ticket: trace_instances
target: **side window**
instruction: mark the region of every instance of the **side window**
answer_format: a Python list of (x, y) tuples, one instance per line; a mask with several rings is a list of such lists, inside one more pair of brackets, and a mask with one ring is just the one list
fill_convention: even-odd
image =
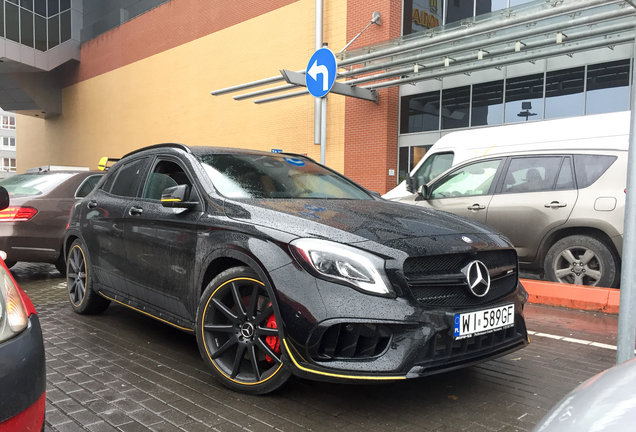
[(451, 167), (455, 153), (450, 152), (448, 153), (439, 153), (429, 156), (415, 174), (418, 186), (426, 184)]
[(159, 161), (148, 177), (144, 186), (142, 198), (145, 198), (160, 201), (162, 193), (166, 188), (184, 184), (189, 185), (192, 191), (192, 183), (185, 172), (185, 170), (178, 164), (173, 161)]
[(616, 156), (598, 155), (574, 155), (574, 161), (577, 184), (578, 188), (584, 188), (593, 184), (614, 162), (617, 158)]
[(466, 196), (484, 195), (488, 193), (496, 174), (498, 168), (501, 163), (501, 159), (495, 159), (471, 164), (457, 170), (447, 176), (438, 183), (434, 185), (431, 195), (432, 199)]
[(504, 178), (504, 183), (502, 193), (514, 193), (533, 192), (548, 191), (553, 190), (562, 159), (561, 155), (556, 157), (525, 157), (512, 159)]
[(88, 195), (95, 187), (103, 175), (104, 174), (97, 174), (88, 177), (81, 183), (77, 190), (75, 194), (75, 198), (82, 198)]
[(110, 190), (117, 176), (119, 168), (119, 166), (113, 166), (115, 167), (109, 169), (106, 175), (107, 177), (106, 181), (104, 183), (101, 187), (102, 190), (106, 192), (110, 192)]
[(117, 176), (110, 192), (111, 194), (126, 197), (136, 197), (139, 187), (141, 181), (141, 177), (145, 171), (148, 163), (148, 158), (141, 158), (143, 159), (138, 159), (122, 166), (118, 171)]
[(556, 186), (556, 190), (569, 190), (574, 189), (574, 184), (571, 157), (566, 157), (563, 162), (559, 175)]

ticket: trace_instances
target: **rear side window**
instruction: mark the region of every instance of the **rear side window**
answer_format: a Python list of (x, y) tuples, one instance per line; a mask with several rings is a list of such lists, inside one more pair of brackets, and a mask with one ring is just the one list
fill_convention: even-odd
[(534, 192), (549, 191), (553, 189), (557, 175), (561, 167), (561, 163), (563, 158), (559, 157), (529, 157), (515, 158), (511, 160), (508, 170), (504, 178), (503, 193), (513, 193)]
[(102, 190), (106, 192), (110, 192), (110, 188), (111, 189), (115, 179), (116, 179), (118, 173), (117, 172), (119, 168), (119, 166), (113, 166), (115, 167), (109, 169), (107, 174), (106, 175), (108, 176), (106, 180), (102, 186), (101, 187)]
[(593, 184), (614, 162), (617, 158), (616, 156), (600, 155), (574, 155), (575, 172), (578, 188), (585, 188)]
[(138, 159), (122, 166), (118, 171), (117, 176), (110, 191), (110, 194), (127, 197), (136, 197), (138, 191), (142, 176), (145, 171), (148, 162), (148, 158), (141, 158), (143, 159)]
[(82, 198), (88, 195), (95, 187), (103, 175), (104, 174), (96, 174), (86, 178), (79, 187), (75, 195), (76, 198)]

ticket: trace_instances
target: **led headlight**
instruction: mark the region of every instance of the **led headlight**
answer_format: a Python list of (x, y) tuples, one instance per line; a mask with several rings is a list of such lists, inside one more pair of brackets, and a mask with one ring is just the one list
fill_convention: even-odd
[(4, 268), (0, 266), (0, 343), (11, 338), (24, 330), (27, 325), (27, 315), (26, 310), (18, 291), (14, 284), (12, 279)]
[(394, 294), (384, 270), (384, 259), (356, 248), (326, 240), (314, 239), (296, 239), (289, 244), (294, 255), (306, 270), (320, 278), (347, 285), (369, 293), (386, 296)]

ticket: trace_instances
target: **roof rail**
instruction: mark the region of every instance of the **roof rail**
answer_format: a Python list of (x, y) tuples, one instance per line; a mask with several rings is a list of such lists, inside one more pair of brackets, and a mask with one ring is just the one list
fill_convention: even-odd
[(177, 143), (162, 143), (143, 147), (128, 153), (123, 156), (122, 155), (122, 159), (129, 156), (146, 150), (150, 150), (160, 148), (173, 148), (180, 149), (188, 153), (192, 153), (189, 147), (183, 144)]

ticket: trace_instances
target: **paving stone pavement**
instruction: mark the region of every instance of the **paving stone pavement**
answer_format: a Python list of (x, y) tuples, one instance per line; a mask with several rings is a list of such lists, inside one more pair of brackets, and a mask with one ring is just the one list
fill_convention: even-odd
[[(119, 305), (111, 305), (105, 313), (95, 316), (78, 316), (68, 306), (65, 281), (52, 266), (20, 264), (11, 269), (36, 306), (43, 328), (47, 362), (46, 431), (134, 432), (139, 431), (322, 431), (528, 431), (568, 392), (589, 377), (613, 365), (616, 351), (546, 338), (532, 337), (530, 346), (507, 356), (473, 367), (430, 377), (387, 384), (333, 384), (294, 379), (274, 394), (263, 396), (246, 396), (227, 389), (213, 379), (201, 360), (194, 337)], [(534, 331), (564, 330), (557, 325), (567, 319), (577, 321), (579, 315), (534, 306), (528, 318), (528, 327)], [(583, 314), (587, 328), (579, 329), (576, 336), (583, 338), (594, 325), (593, 315)], [(595, 336), (603, 338), (602, 331)]]

